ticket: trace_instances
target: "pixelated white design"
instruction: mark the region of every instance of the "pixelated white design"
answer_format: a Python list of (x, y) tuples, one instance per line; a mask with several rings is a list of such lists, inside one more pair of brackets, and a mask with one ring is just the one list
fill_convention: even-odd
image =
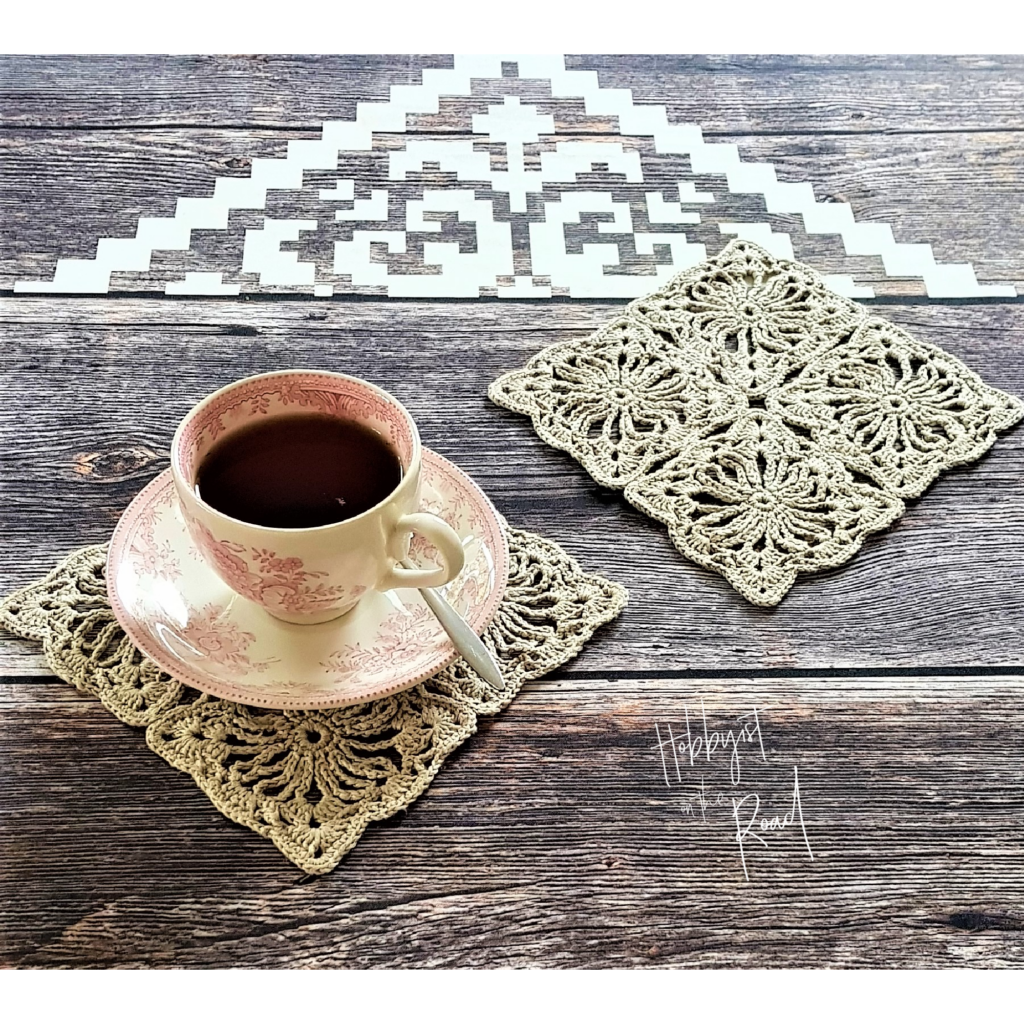
[(300, 231), (316, 230), (317, 222), (312, 220), (276, 220), (264, 218), (264, 229), (247, 229), (245, 235), (242, 269), (242, 273), (260, 273), (260, 285), (304, 285), (313, 286), (315, 282), (315, 265), (308, 263), (299, 263), (297, 253), (281, 251), (280, 246), (283, 241), (297, 241)]
[(441, 265), (441, 275), (390, 275), (385, 264), (370, 261), (370, 242), (385, 242), (391, 252), (405, 252), (406, 234), (400, 231), (353, 231), (353, 240), (336, 242), (334, 268), (336, 274), (349, 274), (354, 285), (387, 285), (391, 297), (478, 297), (481, 281), (492, 285), (497, 276), (511, 276), (513, 272), (513, 250), (510, 224), (493, 221), (491, 201), (477, 200), (472, 190), (425, 190), (423, 200), (409, 200), (406, 205), (408, 231), (438, 231), (442, 228), (438, 222), (424, 220), (424, 212), (455, 211), (462, 220), (477, 222), (477, 253), (461, 253), (457, 243), (424, 243), (424, 258), (427, 263)]
[[(635, 106), (631, 90), (601, 88), (596, 71), (566, 70), (563, 56), (455, 56), (453, 69), (423, 69), (421, 85), (391, 86), (389, 101), (358, 103), (355, 121), (325, 121), (321, 139), (290, 141), (285, 159), (254, 159), (249, 178), (218, 178), (210, 198), (179, 197), (174, 218), (140, 218), (135, 239), (99, 239), (95, 259), (58, 259), (53, 281), (17, 281), (15, 292), (106, 293), (113, 271), (148, 272), (154, 250), (189, 250), (192, 229), (226, 230), (230, 210), (264, 209), (268, 189), (301, 190), (305, 170), (336, 170), (340, 151), (371, 151), (374, 132), (405, 133), (407, 114), (438, 114), (440, 97), (471, 96), (471, 79), (502, 79), (502, 62), (516, 62), (520, 78), (549, 80), (553, 98), (583, 98), (587, 114), (617, 117), (621, 135), (652, 137), (658, 152), (688, 156), (693, 173), (724, 175), (730, 192), (763, 195), (767, 213), (800, 215), (807, 233), (841, 235), (847, 255), (880, 256), (888, 277), (922, 277), (929, 297), (1016, 296), (1013, 285), (980, 285), (970, 264), (939, 264), (928, 244), (898, 244), (888, 223), (858, 224), (848, 203), (817, 203), (811, 184), (779, 182), (772, 164), (742, 162), (734, 144), (705, 143), (699, 125), (669, 123), (664, 106)], [(385, 264), (371, 262), (370, 243), (385, 242), (391, 252), (405, 252), (405, 231), (354, 231), (352, 241), (336, 242), (335, 273), (352, 275), (353, 284), (385, 285), (390, 296), (477, 297), (480, 287), (495, 287), (497, 277), (513, 278), (513, 285), (497, 287), (499, 296), (550, 297), (551, 287), (513, 273), (510, 225), (494, 221), (492, 204), (465, 190), (429, 192), (430, 199), (407, 201), (407, 230), (439, 230), (437, 223), (423, 220), (423, 212), (452, 211), (477, 223), (477, 253), (460, 253), (458, 243), (426, 243), (424, 260), (442, 266), (440, 275), (392, 275)], [(507, 171), (491, 171), (489, 154), (473, 150), (473, 142), (410, 140), (404, 150), (390, 155), (389, 176), (398, 180), (427, 161), (454, 172), (460, 181), (488, 181), (496, 191), (507, 192), (512, 212), (526, 211), (526, 194), (540, 192), (544, 183), (573, 182), (577, 173), (600, 161), (630, 181), (643, 181), (639, 155), (612, 143), (562, 142), (541, 157), (541, 171), (526, 170), (522, 146), (554, 132), (553, 119), (509, 96), (473, 119), (473, 130), (507, 146)], [(605, 193), (581, 192), (545, 204), (547, 223), (530, 223), (532, 270), (572, 296), (633, 297), (644, 294), (673, 274), (707, 258), (704, 245), (688, 243), (684, 233), (635, 233), (636, 252), (652, 254), (655, 243), (670, 246), (673, 264), (658, 266), (656, 276), (607, 273), (604, 267), (620, 263), (617, 244), (582, 244), (582, 253), (567, 253), (563, 225), (579, 220), (580, 213), (611, 212), (615, 224), (599, 224), (598, 232), (633, 231), (628, 207)], [(333, 293), (333, 285), (315, 284), (315, 264), (300, 262), (296, 253), (280, 252), (280, 243), (317, 226), (316, 221), (277, 221), (267, 218), (262, 230), (246, 230), (243, 271), (260, 274), (260, 284), (303, 287), (322, 297)], [(681, 210), (681, 205), (713, 202), (715, 197), (681, 181), (678, 203), (668, 202), (657, 192), (646, 194), (651, 224), (696, 223), (700, 214)], [(167, 295), (236, 295), (240, 287), (223, 283), (221, 273), (189, 273), (183, 280), (166, 284)], [(767, 224), (720, 224), (723, 233), (760, 242), (777, 255), (792, 256), (792, 240)], [(356, 209), (336, 211), (337, 220), (388, 220), (388, 192), (375, 189), (370, 200), (355, 200)], [(848, 274), (827, 278), (834, 289), (852, 297), (871, 297), (872, 289), (857, 286)], [(321, 199), (353, 200), (355, 183), (341, 179), (334, 190), (320, 189)]]

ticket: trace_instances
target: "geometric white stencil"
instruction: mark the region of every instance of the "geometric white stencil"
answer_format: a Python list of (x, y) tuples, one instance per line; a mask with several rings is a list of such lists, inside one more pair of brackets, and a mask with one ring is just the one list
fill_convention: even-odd
[[(265, 289), (323, 296), (364, 293), (397, 297), (525, 297), (634, 298), (648, 293), (736, 237), (756, 242), (781, 258), (794, 259), (795, 223), (802, 245), (812, 236), (833, 236), (837, 265), (819, 268), (831, 288), (852, 298), (872, 297), (874, 291), (856, 280), (868, 256), (888, 278), (919, 278), (927, 297), (1016, 296), (1013, 285), (979, 284), (971, 263), (939, 264), (928, 244), (900, 244), (887, 223), (858, 223), (849, 203), (817, 202), (811, 183), (780, 182), (771, 163), (745, 163), (735, 145), (705, 142), (699, 125), (670, 123), (664, 106), (635, 104), (631, 90), (601, 88), (596, 71), (567, 70), (562, 56), (455, 56), (453, 69), (424, 68), (420, 85), (392, 86), (389, 101), (359, 103), (354, 121), (325, 121), (320, 140), (292, 140), (283, 159), (253, 159), (250, 176), (217, 179), (211, 196), (178, 198), (174, 217), (142, 217), (133, 239), (100, 238), (93, 259), (59, 259), (52, 281), (16, 281), (15, 292), (105, 293), (134, 281), (161, 288), (167, 295), (232, 295)], [(588, 117), (614, 119), (621, 142), (574, 138), (561, 107), (581, 101)], [(445, 129), (464, 134), (432, 139), (409, 129), (409, 119), (436, 117), (448, 98), (461, 98), (460, 104), (445, 103)], [(406, 134), (404, 145), (382, 144), (379, 133)], [(222, 240), (215, 254), (206, 251), (211, 231)]]

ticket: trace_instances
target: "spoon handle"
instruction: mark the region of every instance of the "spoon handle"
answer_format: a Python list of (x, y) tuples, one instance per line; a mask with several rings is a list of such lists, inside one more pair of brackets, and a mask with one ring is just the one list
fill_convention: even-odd
[[(426, 604), (434, 614), (456, 648), (468, 664), (486, 681), (497, 688), (503, 688), (501, 672), (489, 651), (482, 641), (447, 601), (438, 590), (422, 587), (419, 591)], [(407, 561), (402, 561), (405, 568), (415, 568)]]

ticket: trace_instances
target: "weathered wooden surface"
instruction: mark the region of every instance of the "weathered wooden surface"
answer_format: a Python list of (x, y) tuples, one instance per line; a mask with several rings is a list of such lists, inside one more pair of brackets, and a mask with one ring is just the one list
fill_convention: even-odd
[[(981, 282), (1013, 284), (1024, 293), (1024, 115), (1024, 72), (1020, 58), (861, 58), (597, 57), (574, 57), (567, 64), (597, 69), (602, 87), (633, 89), (636, 102), (664, 104), (672, 122), (701, 124), (712, 141), (736, 144), (745, 160), (775, 163), (781, 181), (811, 181), (818, 199), (850, 202), (861, 221), (890, 223), (899, 242), (930, 242), (940, 262), (974, 262)], [(353, 119), (358, 101), (386, 101), (390, 84), (415, 84), (422, 66), (450, 66), (449, 58), (281, 57), (170, 57), (158, 63), (140, 57), (7, 57), (0, 72), (0, 163), (5, 181), (0, 197), (0, 289), (10, 289), (17, 279), (48, 279), (58, 258), (91, 258), (98, 237), (133, 237), (139, 216), (171, 216), (178, 196), (209, 196), (218, 177), (246, 176), (254, 158), (282, 157), (290, 139), (317, 138), (324, 119)], [(799, 255), (826, 273), (854, 273), (880, 295), (920, 294), (920, 282), (886, 278), (879, 257), (847, 257), (839, 236), (804, 236), (799, 218), (765, 213), (763, 198), (733, 196), (738, 219), (759, 220), (798, 236)], [(558, 102), (559, 128), (596, 142), (619, 126), (571, 99)], [(479, 108), (479, 100), (445, 99), (438, 114), (409, 118), (410, 134), (451, 133), (458, 114)], [(293, 193), (276, 194), (267, 212), (283, 218), (304, 216)], [(688, 228), (688, 237), (716, 249), (723, 240), (714, 224)], [(161, 271), (189, 270), (186, 254), (165, 253), (157, 261)], [(115, 290), (153, 291), (140, 275), (118, 275)], [(379, 135), (378, 146), (399, 145), (401, 138)]]
[[(400, 818), (371, 829), (331, 877), (302, 877), (264, 840), (222, 819), (195, 787), (145, 748), (142, 733), (119, 724), (96, 703), (59, 684), (11, 684), (0, 690), (7, 813), (0, 910), (3, 961), (23, 966), (723, 966), (1019, 966), (1024, 955), (1021, 741), (1020, 682), (965, 678), (956, 693), (924, 680), (863, 678), (852, 683), (813, 679), (667, 681), (632, 677), (616, 681), (535, 683), (455, 755), (425, 796)], [(737, 716), (757, 707), (766, 763), (754, 745), (740, 746), (740, 784), (731, 788), (723, 755), (664, 778), (655, 729), (684, 729), (684, 708), (699, 716), (702, 698), (709, 730), (738, 728)], [(767, 850), (748, 838), (745, 882), (731, 806), (692, 807), (703, 777), (708, 801), (756, 793), (770, 817), (791, 810), (795, 764), (811, 861), (799, 831), (771, 832)]]
[[(283, 158), (289, 139), (318, 139), (319, 130), (157, 128), (38, 131), (15, 128), (0, 132), (0, 161), (6, 180), (0, 199), (0, 289), (12, 289), (16, 280), (49, 280), (59, 258), (94, 258), (99, 237), (134, 237), (139, 216), (173, 217), (178, 196), (211, 196), (217, 177), (248, 177), (252, 158)], [(817, 199), (851, 203), (860, 221), (889, 223), (898, 242), (929, 242), (941, 263), (973, 262), (979, 282), (1013, 284), (1024, 295), (1024, 133), (1001, 130), (975, 133), (833, 134), (736, 134), (715, 141), (735, 143), (745, 161), (774, 163), (780, 181), (812, 182)], [(879, 256), (848, 256), (840, 235), (805, 235), (802, 217), (767, 213), (760, 195), (729, 195), (734, 219), (771, 224), (772, 230), (792, 233), (797, 256), (827, 274), (850, 273), (881, 295), (923, 294), (920, 279), (888, 278)], [(262, 227), (264, 215), (297, 220), (315, 214), (316, 189), (299, 192), (271, 192), (266, 209), (233, 213), (229, 231), (199, 232), (193, 244), (223, 252), (223, 267), (235, 275), (241, 268), (245, 227)], [(153, 274), (117, 273), (111, 283), (113, 291), (162, 292), (165, 280), (195, 267), (191, 253), (168, 251), (154, 255)], [(650, 139), (636, 141), (648, 169), (646, 183), (635, 187), (639, 194), (661, 180), (667, 189), (678, 178), (679, 158), (658, 156)], [(717, 252), (727, 239), (714, 222), (687, 227), (687, 238)], [(726, 195), (725, 178), (709, 175), (701, 186)], [(400, 148), (406, 136), (379, 134), (378, 146)], [(570, 228), (585, 241), (600, 241), (593, 228)], [(322, 260), (329, 265), (333, 258), (333, 244), (327, 237)], [(242, 279), (243, 292), (260, 291), (257, 280)], [(316, 172), (322, 186), (334, 182), (329, 172)], [(302, 249), (304, 261), (318, 255)], [(409, 188), (422, 176), (413, 174)]]
[[(602, 87), (633, 89), (637, 102), (665, 105), (672, 121), (699, 123), (710, 133), (792, 133), (1020, 130), (1024, 88), (1024, 60), (1020, 57), (825, 56), (569, 55), (568, 68), (597, 70)], [(354, 118), (357, 103), (387, 100), (390, 86), (418, 84), (423, 67), (452, 67), (446, 55), (208, 56), (145, 57), (96, 55), (88, 57), (6, 56), (0, 86), (0, 128), (71, 128), (235, 127), (292, 131), (319, 128), (323, 120)]]
[[(360, 303), (79, 300), (9, 299), (0, 320), (0, 372), (10, 399), (0, 410), (0, 443), (5, 465), (0, 520), (7, 541), (0, 551), (0, 591), (28, 583), (76, 545), (102, 541), (139, 488), (166, 466), (169, 441), (182, 415), (205, 394), (243, 375), (288, 367), (325, 367), (372, 378), (406, 403), (420, 424), (423, 441), (471, 472), (511, 522), (554, 538), (589, 566), (628, 586), (632, 605), (599, 643), (588, 646), (571, 670), (749, 670), (769, 668), (1019, 666), (1024, 625), (1024, 428), (1005, 433), (982, 461), (942, 477), (892, 529), (871, 539), (851, 563), (821, 575), (802, 578), (779, 607), (769, 610), (750, 606), (719, 576), (689, 563), (673, 548), (663, 527), (632, 509), (618, 493), (598, 487), (574, 460), (539, 441), (527, 419), (496, 407), (485, 396), (489, 382), (548, 344), (584, 334), (613, 316), (613, 304)], [(916, 335), (961, 357), (992, 384), (1024, 396), (1024, 304), (960, 306), (882, 306), (879, 310)], [(0, 637), (2, 671), (36, 673), (43, 665), (34, 646)]]
[[(946, 475), (842, 569), (802, 579), (776, 610), (750, 607), (719, 577), (683, 561), (662, 530), (536, 438), (526, 419), (489, 405), (488, 382), (547, 344), (588, 332), (612, 315), (619, 303), (303, 301), (259, 294), (248, 301), (15, 297), (0, 295), (0, 593), (34, 580), (72, 547), (105, 539), (133, 495), (165, 465), (172, 428), (195, 400), (238, 376), (285, 366), (319, 366), (367, 375), (399, 395), (418, 417), (426, 442), (470, 471), (512, 521), (555, 538), (586, 565), (628, 585), (631, 606), (559, 675), (533, 684), (461, 749), (409, 813), (372, 828), (332, 876), (302, 877), (270, 844), (220, 816), (186, 776), (173, 771), (97, 703), (49, 677), (35, 645), (0, 635), (0, 758), (5, 780), (0, 833), (0, 963), (6, 966), (1022, 966), (1024, 959), (1021, 742), (1024, 735), (1024, 427), (1005, 434), (981, 462)], [(774, 162), (781, 179), (813, 181), (817, 197), (850, 202), (860, 219), (890, 222), (899, 241), (929, 241), (940, 261), (973, 260), (981, 280), (1024, 283), (1023, 64), (1020, 57), (575, 57), (568, 66), (598, 69), (602, 86), (633, 89), (637, 102), (666, 104), (671, 120), (700, 123), (715, 141), (736, 143), (744, 159)], [(0, 69), (0, 292), (22, 277), (49, 277), (58, 256), (93, 256), (97, 237), (133, 236), (138, 217), (172, 214), (177, 195), (209, 195), (217, 176), (247, 174), (252, 157), (282, 155), (290, 138), (315, 138), (324, 118), (345, 118), (449, 57), (4, 58)], [(877, 260), (845, 257), (837, 239), (817, 235), (806, 257), (828, 273), (839, 258), (879, 291), (878, 312), (961, 358), (992, 384), (1024, 396), (1024, 301), (938, 303), (900, 298), (908, 283), (881, 278)], [(695, 727), (702, 698), (711, 730), (733, 727), (756, 705), (768, 763), (743, 746), (741, 783), (732, 788), (722, 756), (665, 778), (654, 729)], [(750, 881), (745, 880), (729, 804), (698, 808), (700, 778), (709, 796), (758, 794), (769, 817), (790, 810), (795, 765), (813, 862), (794, 827), (746, 845)], [(616, 128), (576, 107), (567, 112), (581, 136), (598, 139)], [(409, 124), (421, 136), (448, 131), (451, 109)], [(272, 215), (289, 215), (286, 194)]]

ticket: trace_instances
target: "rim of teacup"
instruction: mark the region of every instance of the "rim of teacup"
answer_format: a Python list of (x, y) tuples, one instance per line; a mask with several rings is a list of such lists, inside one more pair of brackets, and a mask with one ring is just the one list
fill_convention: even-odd
[[(210, 514), (224, 521), (250, 529), (270, 533), (312, 534), (321, 531), (335, 530), (358, 522), (375, 513), (392, 500), (397, 491), (405, 484), (421, 461), (422, 446), (418, 428), (410, 413), (396, 397), (382, 388), (364, 379), (334, 371), (318, 369), (291, 369), (271, 371), (242, 378), (221, 387), (198, 402), (183, 418), (176, 429), (170, 446), (170, 467), (177, 490)], [(411, 447), (408, 465), (403, 467), (402, 478), (393, 490), (374, 506), (351, 518), (314, 527), (268, 527), (229, 516), (205, 502), (196, 491), (194, 483), (188, 480), (181, 465), (181, 438), (187, 427), (215, 401), (234, 390), (257, 381), (306, 375), (328, 377), (346, 381), (362, 387), (375, 394), (398, 410), (403, 417), (410, 431)]]

